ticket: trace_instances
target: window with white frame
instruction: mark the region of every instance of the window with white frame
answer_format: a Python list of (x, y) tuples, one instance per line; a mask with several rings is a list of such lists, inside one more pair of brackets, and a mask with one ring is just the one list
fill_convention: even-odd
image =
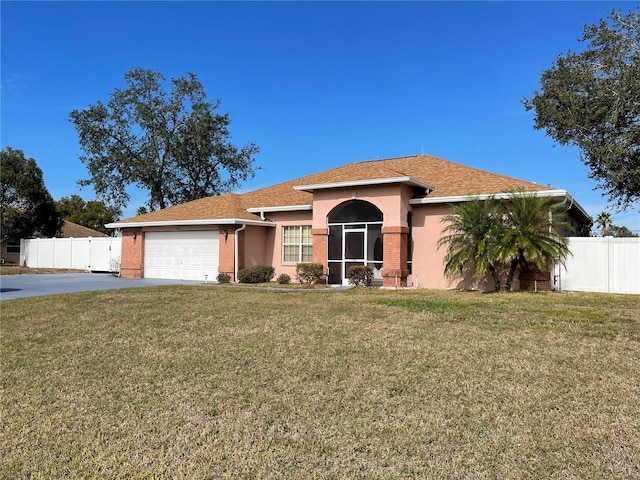
[(283, 226), (282, 239), (283, 239), (282, 258), (283, 262), (289, 262), (304, 263), (312, 261), (312, 241), (311, 226)]

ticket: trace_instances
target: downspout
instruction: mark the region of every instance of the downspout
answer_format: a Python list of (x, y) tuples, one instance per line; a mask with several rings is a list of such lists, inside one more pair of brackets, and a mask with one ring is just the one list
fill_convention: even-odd
[(234, 280), (237, 284), (238, 280), (238, 276), (239, 246), (239, 238), (238, 233), (246, 229), (247, 225), (243, 224), (240, 228), (236, 229), (234, 233)]

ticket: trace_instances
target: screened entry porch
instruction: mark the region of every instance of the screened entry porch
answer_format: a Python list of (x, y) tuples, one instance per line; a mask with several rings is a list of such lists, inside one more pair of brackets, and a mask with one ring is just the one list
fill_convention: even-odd
[(347, 285), (349, 268), (354, 265), (367, 265), (373, 268), (374, 284), (382, 284), (383, 252), (383, 241), (382, 232), (383, 216), (381, 211), (370, 203), (358, 200), (352, 200), (336, 206), (328, 216), (328, 283), (335, 285)]

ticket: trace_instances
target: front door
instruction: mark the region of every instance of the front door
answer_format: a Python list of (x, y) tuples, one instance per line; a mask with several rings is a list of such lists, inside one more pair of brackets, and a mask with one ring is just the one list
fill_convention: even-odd
[(345, 225), (344, 234), (344, 238), (343, 242), (345, 255), (344, 256), (343, 269), (342, 273), (343, 283), (348, 283), (348, 272), (350, 267), (356, 265), (364, 265), (366, 261), (366, 245), (365, 241), (366, 235), (366, 229), (357, 227), (352, 229)]

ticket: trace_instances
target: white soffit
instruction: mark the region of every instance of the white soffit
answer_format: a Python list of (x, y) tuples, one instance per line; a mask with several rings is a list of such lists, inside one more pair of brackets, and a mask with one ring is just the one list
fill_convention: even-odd
[(259, 213), (285, 212), (292, 211), (311, 211), (313, 207), (310, 205), (291, 205), (289, 206), (282, 206), (260, 207), (252, 207), (247, 209), (247, 212), (254, 214)]
[(456, 203), (474, 200), (486, 200), (492, 196), (498, 199), (507, 199), (513, 196), (519, 196), (534, 195), (538, 197), (564, 198), (569, 203), (569, 207), (573, 206), (581, 212), (586, 218), (592, 218), (584, 209), (566, 190), (557, 189), (555, 190), (550, 190), (517, 192), (505, 193), (469, 195), (463, 196), (435, 197), (429, 197), (412, 199), (408, 202), (413, 205), (452, 203)]
[(435, 189), (435, 187), (409, 176), (403, 176), (401, 177), (381, 178), (329, 183), (293, 186), (294, 190), (312, 192), (316, 190), (351, 187), (383, 185), (386, 184), (405, 183), (411, 185), (420, 187), (430, 191)]
[(233, 219), (215, 219), (193, 220), (158, 221), (140, 222), (118, 222), (110, 223), (105, 225), (106, 228), (120, 228), (143, 227), (176, 226), (194, 226), (217, 225), (247, 225), (270, 226), (275, 226), (273, 223), (269, 222), (255, 220)]

